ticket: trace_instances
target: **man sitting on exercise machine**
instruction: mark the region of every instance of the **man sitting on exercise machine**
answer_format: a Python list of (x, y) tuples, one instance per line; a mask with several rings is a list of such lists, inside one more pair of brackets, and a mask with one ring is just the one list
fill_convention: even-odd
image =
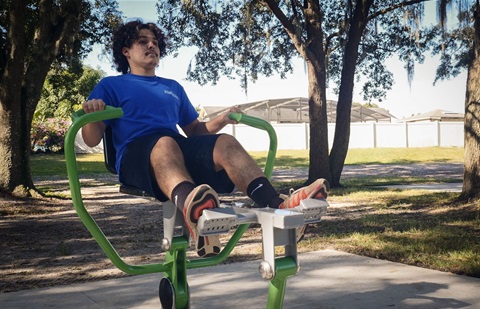
[[(227, 117), (230, 112), (241, 112), (237, 107), (230, 108), (227, 112), (207, 122), (197, 120), (198, 114), (181, 85), (176, 81), (156, 76), (155, 71), (161, 57), (166, 55), (165, 35), (155, 24), (134, 20), (121, 25), (113, 35), (113, 58), (117, 69), (123, 75), (107, 77), (100, 81), (81, 108), (87, 113), (103, 110), (106, 105), (123, 108), (123, 117), (109, 121), (89, 123), (82, 128), (82, 136), (88, 146), (93, 147), (100, 143), (107, 126), (111, 126), (113, 141), (117, 153), (116, 168), (121, 183), (144, 190), (161, 201), (171, 200), (183, 213), (191, 235), (194, 240), (198, 255), (203, 257), (219, 254), (221, 247), (218, 235), (200, 236), (196, 228), (197, 222), (203, 210), (219, 207), (218, 193), (231, 193), (235, 186), (250, 197), (258, 207), (283, 208), (296, 208), (302, 199), (311, 198), (319, 199), (327, 198), (329, 187), (327, 180), (320, 179), (294, 192), (284, 199), (276, 191), (256, 163), (233, 136), (225, 134), (215, 134), (228, 124), (236, 123)], [(182, 129), (184, 136), (180, 133), (178, 126)], [(299, 233), (303, 236), (304, 228)]]

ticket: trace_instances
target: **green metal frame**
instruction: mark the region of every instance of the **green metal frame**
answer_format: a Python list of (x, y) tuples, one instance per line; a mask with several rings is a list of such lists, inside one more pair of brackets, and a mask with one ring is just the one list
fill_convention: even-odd
[[(82, 197), (75, 151), (75, 138), (79, 130), (88, 123), (107, 120), (122, 117), (124, 112), (120, 109), (107, 106), (105, 110), (86, 114), (81, 109), (72, 115), (72, 124), (67, 132), (65, 139), (65, 157), (72, 200), (75, 210), (83, 223), (108, 257), (116, 267), (128, 274), (145, 274), (163, 272), (165, 277), (169, 278), (173, 285), (175, 292), (175, 302), (178, 308), (185, 308), (188, 304), (188, 287), (185, 270), (216, 265), (226, 260), (241, 237), (248, 228), (250, 224), (243, 224), (239, 226), (218, 256), (191, 260), (186, 259), (186, 253), (188, 246), (188, 239), (184, 236), (175, 237), (163, 263), (134, 265), (128, 264), (122, 259), (85, 207)], [(268, 295), (267, 308), (282, 308), (287, 277), (295, 274), (297, 270), (296, 262), (290, 258), (279, 258), (276, 264), (276, 276), (271, 281)], [(261, 119), (238, 113), (232, 113), (228, 116), (233, 120), (266, 131), (271, 139), (264, 172), (267, 178), (271, 178), (277, 147), (277, 140), (275, 131), (269, 123)]]

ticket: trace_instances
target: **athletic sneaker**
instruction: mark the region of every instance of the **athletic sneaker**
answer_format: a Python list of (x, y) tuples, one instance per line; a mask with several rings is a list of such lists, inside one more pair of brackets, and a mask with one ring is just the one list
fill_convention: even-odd
[(299, 189), (290, 193), (290, 194), (279, 207), (280, 209), (294, 208), (300, 205), (300, 201), (306, 199), (325, 199), (328, 197), (328, 193), (330, 189), (328, 181), (322, 178), (320, 178), (308, 186)]
[[(328, 195), (330, 189), (328, 181), (324, 179), (320, 178), (308, 186), (304, 187), (292, 192), (290, 192), (290, 196), (281, 196), (285, 200), (279, 206), (280, 209), (289, 209), (294, 208), (300, 205), (300, 201), (306, 199), (326, 199)], [(303, 239), (307, 225), (305, 225), (296, 229), (297, 233), (297, 243)]]
[(186, 224), (195, 243), (197, 254), (201, 257), (205, 257), (217, 255), (220, 253), (221, 245), (218, 235), (204, 236), (199, 235), (197, 228), (197, 223), (200, 216), (201, 216), (204, 209), (211, 209), (219, 207), (219, 200), (216, 192), (208, 185), (199, 185), (187, 197), (184, 206), (183, 212)]

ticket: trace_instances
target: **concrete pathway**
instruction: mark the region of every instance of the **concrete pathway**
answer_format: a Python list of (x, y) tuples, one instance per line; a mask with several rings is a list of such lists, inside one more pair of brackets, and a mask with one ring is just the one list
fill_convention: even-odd
[[(480, 308), (480, 279), (458, 275), (349, 254), (333, 250), (324, 250), (298, 255), (302, 268), (298, 274), (288, 279), (284, 304), (284, 308), (421, 308)], [(0, 294), (0, 308), (160, 308), (157, 289), (161, 274), (151, 274), (117, 279), (49, 288)], [(266, 307), (269, 282), (262, 279), (257, 271), (260, 261), (252, 261), (191, 270), (187, 270), (191, 296), (191, 308), (244, 308), (253, 309)]]
[(462, 190), (463, 183), (442, 183), (430, 184), (426, 183), (428, 184), (423, 184), (401, 185), (380, 186), (378, 187), (391, 188), (405, 190), (409, 190), (413, 189), (418, 190), (424, 190), (442, 192), (461, 192)]

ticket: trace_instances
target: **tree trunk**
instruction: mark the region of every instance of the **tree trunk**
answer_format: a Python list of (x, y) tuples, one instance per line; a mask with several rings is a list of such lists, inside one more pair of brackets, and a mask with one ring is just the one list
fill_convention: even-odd
[(307, 64), (308, 69), (309, 91), (309, 104), (310, 126), (310, 144), (309, 156), (310, 160), (307, 184), (311, 183), (319, 178), (324, 178), (331, 182), (331, 177), (328, 156), (329, 145), (328, 144), (328, 125), (326, 107), (326, 95), (325, 91), (326, 87), (326, 82), (325, 67), (308, 61)]
[(343, 169), (349, 146), (352, 101), (353, 95), (355, 70), (359, 52), (358, 51), (363, 32), (367, 24), (368, 13), (374, 0), (367, 1), (357, 1), (355, 8), (354, 14), (351, 20), (349, 28), (348, 39), (345, 47), (344, 62), (341, 74), (341, 82), (337, 107), (336, 122), (334, 140), (329, 158), (332, 178), (330, 183), (332, 187), (336, 187), (340, 186), (340, 178)]
[(462, 192), (459, 198), (461, 200), (475, 199), (480, 197), (480, 15), (478, 1), (475, 7), (475, 21), (474, 26), (475, 32), (473, 51), (470, 62), (468, 72), (466, 90), (465, 115), (465, 126), (464, 139), (465, 143), (464, 166), (464, 175)]
[(31, 196), (36, 192), (32, 179), (30, 169), (30, 134), (32, 118), (37, 105), (46, 76), (51, 65), (61, 51), (78, 33), (81, 22), (80, 18), (83, 2), (74, 0), (63, 2), (61, 8), (53, 8), (53, 1), (40, 1), (39, 6), (38, 18), (33, 33), (35, 33), (33, 40), (29, 37), (25, 29), (26, 1), (17, 0), (12, 2), (12, 7), (9, 15), (10, 25), (7, 36), (9, 53), (5, 68), (2, 74), (0, 84), (0, 192), (23, 196)]
[(328, 156), (329, 147), (328, 142), (328, 127), (326, 97), (326, 60), (323, 42), (322, 16), (318, 1), (310, 1), (304, 11), (307, 39), (304, 46), (304, 52), (300, 51), (307, 63), (309, 87), (308, 86), (309, 96), (310, 138), (310, 150), (309, 155), (310, 161), (307, 185), (319, 178), (326, 178), (330, 183), (331, 177)]
[(33, 183), (30, 176), (29, 163), (29, 158), (30, 144), (26, 150), (25, 138), (30, 141), (29, 125), (25, 127), (26, 121), (24, 110), (25, 108), (23, 98), (24, 68), (27, 44), (26, 44), (24, 34), (25, 14), (23, 11), (26, 5), (26, 1), (13, 1), (10, 16), (9, 14), (10, 27), (8, 31), (10, 56), (7, 60), (6, 65), (2, 73), (2, 78), (0, 84), (0, 192), (18, 193), (21, 195), (26, 188), (33, 188)]
[[(30, 144), (25, 150), (25, 136), (27, 134), (29, 142), (30, 135), (26, 128), (23, 124), (25, 123), (25, 117), (22, 117), (21, 113), (16, 112), (21, 109), (15, 106), (10, 110), (2, 101), (0, 111), (0, 192), (14, 193), (16, 195), (24, 196), (29, 188), (33, 188), (33, 183), (30, 176), (29, 161)], [(5, 87), (0, 87), (0, 92)]]

